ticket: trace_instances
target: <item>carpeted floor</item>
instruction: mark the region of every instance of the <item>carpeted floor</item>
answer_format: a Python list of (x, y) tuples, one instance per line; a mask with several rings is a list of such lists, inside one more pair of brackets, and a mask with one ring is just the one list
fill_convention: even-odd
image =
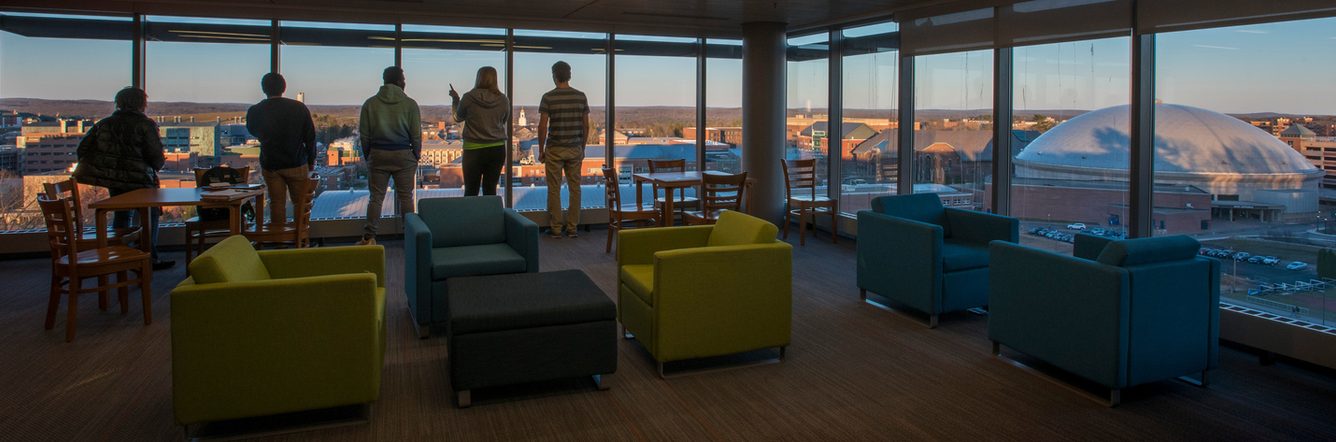
[[(925, 328), (921, 317), (892, 312), (859, 301), (854, 279), (853, 242), (809, 241), (806, 247), (795, 247), (793, 342), (783, 363), (701, 373), (667, 380), (657, 378), (652, 361), (634, 341), (620, 340), (619, 367), (610, 391), (597, 391), (587, 382), (562, 382), (477, 392), (473, 409), (454, 409), (446, 372), (445, 341), (440, 339), (417, 340), (409, 323), (402, 291), (401, 245), (387, 243), (390, 264), (389, 333), (382, 392), (368, 424), (273, 437), (268, 440), (850, 440), (929, 439), (973, 440), (1250, 439), (1336, 440), (1336, 378), (1331, 372), (1285, 363), (1262, 367), (1251, 353), (1224, 347), (1221, 367), (1206, 390), (1171, 380), (1125, 391), (1122, 406), (1110, 410), (1054, 379), (989, 356), (985, 317), (968, 313), (948, 316), (936, 331)], [(98, 311), (92, 295), (81, 299), (78, 341), (63, 343), (63, 307), (55, 331), (42, 330), (49, 269), (47, 259), (0, 261), (0, 440), (178, 440), (184, 435), (172, 418), (169, 289), (183, 277), (182, 266), (156, 275), (153, 324), (145, 327), (133, 292), (130, 315)], [(609, 294), (615, 294), (616, 276), (612, 255), (604, 255), (602, 230), (578, 239), (541, 239), (542, 270), (583, 269)]]

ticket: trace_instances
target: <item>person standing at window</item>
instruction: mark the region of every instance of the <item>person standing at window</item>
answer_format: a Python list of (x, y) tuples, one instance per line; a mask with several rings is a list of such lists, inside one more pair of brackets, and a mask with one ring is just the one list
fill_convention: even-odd
[[(554, 238), (561, 238), (563, 227), (569, 237), (576, 238), (580, 215), (581, 199), (580, 178), (585, 146), (588, 139), (588, 129), (591, 125), (589, 118), (590, 110), (584, 93), (570, 86), (571, 66), (562, 60), (552, 65), (552, 76), (556, 87), (542, 96), (539, 108), (540, 118), (538, 129), (539, 158), (545, 165), (550, 234)], [(563, 220), (561, 206), (560, 189), (563, 173), (569, 190), (568, 209)]]
[[(112, 197), (138, 189), (159, 187), (157, 172), (165, 165), (165, 157), (158, 127), (154, 121), (145, 115), (147, 104), (147, 94), (140, 88), (128, 87), (119, 91), (115, 96), (116, 111), (110, 116), (96, 123), (81, 141), (77, 149), (77, 166), (73, 173), (75, 180), (80, 183), (107, 188)], [(158, 247), (160, 208), (154, 206), (148, 221), (149, 235), (151, 236), (153, 269), (162, 270), (173, 267), (174, 261), (159, 259)], [(129, 228), (134, 212), (117, 211), (113, 219), (113, 227), (119, 229)], [(146, 220), (135, 220), (142, 227)]]
[(496, 195), (499, 176), (505, 161), (506, 130), (511, 110), (507, 97), (499, 90), (496, 69), (486, 65), (477, 71), (475, 86), (461, 98), (451, 85), (449, 93), (452, 99), (452, 110), (455, 121), (465, 124), (462, 133), (463, 145), (462, 170), (465, 186), (465, 196), (477, 196), (480, 191), (484, 195)]
[(308, 174), (313, 171), (316, 157), (315, 129), (310, 112), (302, 102), (282, 97), (286, 87), (285, 79), (280, 74), (271, 72), (261, 78), (261, 88), (267, 98), (249, 108), (246, 117), (246, 129), (260, 141), (260, 163), (270, 202), (270, 224), (283, 225), (286, 221), (286, 208), (289, 194), (294, 203), (305, 197), (310, 180)]
[(401, 215), (414, 211), (413, 189), (416, 185), (415, 178), (422, 147), (422, 135), (419, 105), (405, 94), (406, 78), (403, 69), (397, 66), (390, 66), (383, 71), (383, 85), (375, 96), (368, 98), (362, 106), (359, 121), (359, 139), (364, 157), (368, 166), (369, 199), (363, 237), (359, 245), (375, 244), (375, 237), (387, 186), (392, 177)]

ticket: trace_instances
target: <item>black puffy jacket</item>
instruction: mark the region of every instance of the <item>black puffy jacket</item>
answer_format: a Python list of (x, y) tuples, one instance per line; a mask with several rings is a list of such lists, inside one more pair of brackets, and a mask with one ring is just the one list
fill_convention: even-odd
[(165, 158), (158, 128), (155, 122), (142, 113), (136, 111), (118, 110), (108, 117), (96, 123), (83, 139), (77, 149), (77, 165), (74, 176), (79, 183), (115, 189), (158, 188), (158, 178), (156, 172), (164, 166)]

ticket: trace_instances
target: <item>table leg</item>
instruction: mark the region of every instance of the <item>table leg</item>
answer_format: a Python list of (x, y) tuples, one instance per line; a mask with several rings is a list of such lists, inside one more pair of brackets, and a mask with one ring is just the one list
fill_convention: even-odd
[(150, 218), (150, 213), (153, 208), (147, 207), (137, 208), (137, 215), (140, 232), (140, 240), (139, 242), (141, 250), (151, 254), (154, 246), (152, 232), (152, 224)]
[(229, 231), (231, 235), (237, 235), (242, 233), (240, 220), (241, 216), (240, 204), (228, 204), (229, 218)]
[(265, 221), (265, 193), (261, 193), (254, 198), (255, 220), (255, 231), (259, 232)]
[(673, 218), (675, 213), (674, 210), (674, 203), (673, 188), (667, 188), (665, 194), (665, 202), (664, 207), (665, 215), (663, 223), (665, 227), (669, 227), (673, 226), (674, 222)]
[(644, 181), (639, 179), (633, 179), (635, 184), (635, 201), (637, 210), (641, 210), (643, 207), (642, 192), (643, 194), (643, 185)]
[(95, 223), (97, 244), (98, 248), (103, 248), (107, 247), (107, 230), (106, 215), (109, 210), (101, 209), (95, 209)]

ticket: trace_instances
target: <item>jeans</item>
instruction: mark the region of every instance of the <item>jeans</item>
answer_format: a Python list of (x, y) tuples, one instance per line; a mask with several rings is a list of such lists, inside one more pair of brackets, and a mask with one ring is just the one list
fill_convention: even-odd
[(581, 168), (584, 157), (584, 149), (580, 147), (548, 147), (544, 152), (543, 158), (545, 169), (547, 192), (547, 206), (551, 231), (555, 234), (559, 234), (563, 227), (563, 217), (560, 198), (561, 183), (564, 173), (569, 193), (568, 205), (569, 209), (565, 212), (564, 223), (565, 229), (569, 232), (575, 232), (579, 223), (581, 204)]
[(262, 173), (270, 202), (270, 213), (269, 224), (274, 225), (281, 225), (287, 222), (287, 203), (290, 197), (294, 204), (304, 198), (307, 192), (307, 186), (312, 184), (308, 175), (308, 169), (305, 165), (291, 168), (274, 170), (263, 169)]
[(462, 163), (462, 170), (465, 186), (465, 196), (479, 196), (480, 187), (483, 195), (496, 195), (500, 172), (505, 163), (505, 150), (504, 146), (489, 147), (463, 150)]
[[(151, 256), (154, 263), (159, 261), (158, 245), (159, 235), (159, 220), (162, 212), (160, 207), (154, 207), (150, 209), (149, 231), (151, 248)], [(138, 220), (134, 220), (137, 216), (138, 211), (117, 211), (113, 213), (112, 227), (115, 229), (125, 229), (131, 227), (132, 220), (136, 226), (143, 224)], [(134, 188), (128, 189), (108, 189), (109, 193), (112, 197), (138, 189)]]
[(377, 225), (381, 215), (383, 202), (390, 179), (393, 178), (394, 188), (399, 207), (399, 214), (414, 212), (413, 191), (416, 185), (417, 159), (412, 150), (393, 150), (371, 149), (368, 156), (369, 182), (369, 191), (370, 197), (367, 208), (367, 220), (364, 226), (364, 238), (374, 237), (377, 232)]

